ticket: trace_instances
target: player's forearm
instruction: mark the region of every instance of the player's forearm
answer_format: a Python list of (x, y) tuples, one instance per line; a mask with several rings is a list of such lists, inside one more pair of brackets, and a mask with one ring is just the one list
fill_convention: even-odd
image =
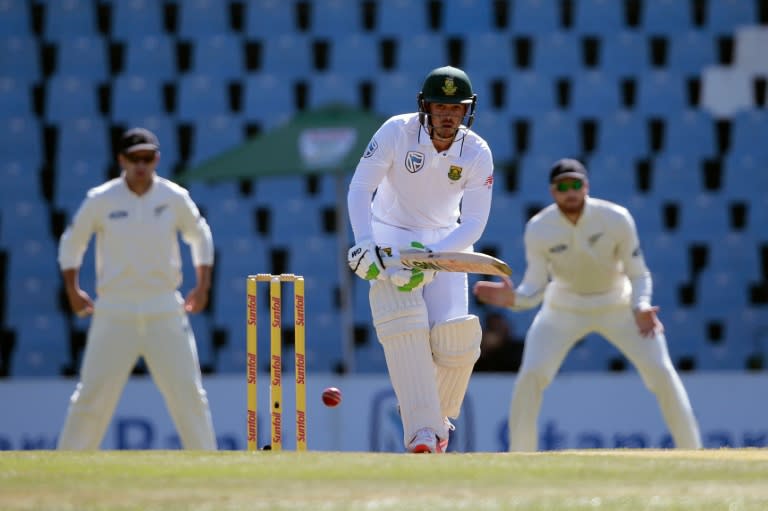
[(212, 265), (199, 265), (195, 267), (196, 273), (196, 287), (202, 290), (208, 291), (211, 285)]

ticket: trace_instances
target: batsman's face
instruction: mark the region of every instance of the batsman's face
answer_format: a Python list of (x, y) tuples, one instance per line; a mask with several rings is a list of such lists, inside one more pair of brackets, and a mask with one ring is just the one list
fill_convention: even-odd
[(449, 139), (453, 139), (462, 122), (468, 107), (462, 104), (452, 104), (430, 103), (428, 107), (434, 134), (440, 138)]
[(549, 187), (553, 198), (560, 210), (567, 214), (574, 214), (579, 212), (583, 209), (586, 197), (589, 190), (589, 183), (585, 180), (570, 178), (565, 178), (556, 181)]

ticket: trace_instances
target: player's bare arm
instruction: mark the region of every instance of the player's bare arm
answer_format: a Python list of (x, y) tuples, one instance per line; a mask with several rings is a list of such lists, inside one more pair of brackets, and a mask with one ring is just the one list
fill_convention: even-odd
[(507, 277), (502, 277), (501, 281), (478, 281), (474, 286), (473, 293), (481, 302), (501, 307), (510, 307), (515, 305), (515, 290), (511, 280)]

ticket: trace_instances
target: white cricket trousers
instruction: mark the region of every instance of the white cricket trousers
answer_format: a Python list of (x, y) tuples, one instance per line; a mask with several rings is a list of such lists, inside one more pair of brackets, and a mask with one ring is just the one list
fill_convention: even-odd
[(216, 444), (208, 402), (202, 381), (194, 335), (184, 311), (150, 315), (100, 313), (97, 309), (92, 318), (80, 374), (80, 381), (71, 397), (67, 418), (58, 441), (58, 449), (75, 450), (98, 449), (111, 419), (123, 389), (139, 356), (143, 356), (152, 377), (160, 391), (185, 449), (216, 450)]
[(538, 433), (537, 424), (544, 390), (551, 382), (574, 344), (586, 335), (593, 332), (599, 333), (615, 346), (635, 365), (647, 388), (654, 393), (677, 448), (693, 449), (701, 447), (699, 429), (684, 387), (669, 357), (665, 336), (661, 333), (653, 337), (642, 337), (638, 331), (631, 309), (625, 305), (601, 309), (593, 312), (553, 309), (545, 304), (534, 319), (526, 337), (522, 364), (515, 385), (509, 414), (509, 451), (535, 451), (538, 447)]

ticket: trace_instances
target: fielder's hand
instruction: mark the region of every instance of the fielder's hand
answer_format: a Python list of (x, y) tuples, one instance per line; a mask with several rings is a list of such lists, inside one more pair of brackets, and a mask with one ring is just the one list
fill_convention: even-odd
[[(400, 266), (400, 260), (399, 251), (391, 247), (380, 247), (380, 252), (385, 268), (385, 273), (392, 283), (396, 286), (399, 291), (405, 292), (409, 292), (422, 287), (432, 281), (435, 275), (435, 270), (408, 269)], [(406, 248), (421, 250), (429, 253), (429, 249), (419, 242), (414, 241)]]
[(485, 281), (480, 281), (476, 282), (473, 289), (473, 293), (477, 298), (481, 302), (500, 307), (509, 307), (514, 306), (516, 296), (514, 287), (511, 281), (508, 277), (502, 277), (501, 282)]
[(356, 275), (365, 280), (377, 280), (384, 279), (384, 265), (379, 254), (379, 248), (370, 240), (363, 240), (348, 250), (348, 264)]
[(662, 323), (658, 318), (657, 314), (659, 310), (659, 306), (651, 306), (653, 307), (640, 309), (634, 311), (635, 320), (639, 333), (644, 337), (651, 337), (664, 332), (664, 327)]

